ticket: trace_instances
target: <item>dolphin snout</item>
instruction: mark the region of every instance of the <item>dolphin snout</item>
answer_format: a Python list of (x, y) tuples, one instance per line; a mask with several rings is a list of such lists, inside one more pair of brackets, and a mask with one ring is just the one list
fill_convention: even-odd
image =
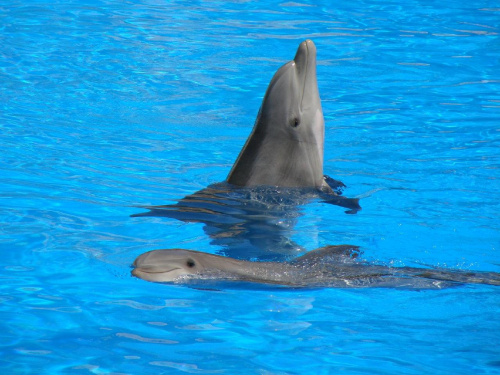
[(293, 61), (294, 61), (299, 71), (306, 70), (310, 66), (315, 65), (316, 53), (316, 47), (312, 40), (306, 40), (300, 44), (298, 48), (295, 56)]

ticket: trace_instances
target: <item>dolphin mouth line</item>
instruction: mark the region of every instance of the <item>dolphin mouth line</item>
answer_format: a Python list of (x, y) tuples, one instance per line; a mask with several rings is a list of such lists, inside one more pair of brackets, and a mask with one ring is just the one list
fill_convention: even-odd
[(301, 96), (300, 107), (301, 111), (303, 107), (303, 102), (306, 84), (307, 82), (308, 73), (309, 65), (309, 51), (308, 44), (306, 41), (305, 45), (306, 49), (305, 55), (306, 53), (306, 60), (304, 72), (304, 78), (302, 86), (302, 91)]
[(133, 270), (137, 270), (146, 273), (150, 274), (167, 273), (180, 269), (182, 268), (178, 267), (163, 271), (149, 271), (149, 270), (138, 267), (137, 267)]

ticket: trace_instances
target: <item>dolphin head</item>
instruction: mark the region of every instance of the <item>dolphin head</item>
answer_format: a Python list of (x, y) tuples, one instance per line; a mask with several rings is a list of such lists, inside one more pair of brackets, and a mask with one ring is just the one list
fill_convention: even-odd
[(294, 59), (283, 66), (276, 72), (269, 85), (265, 95), (253, 130), (228, 176), (227, 182), (235, 185), (246, 186), (264, 185), (290, 187), (322, 187), (323, 180), (324, 121), (316, 78), (316, 48), (312, 40), (306, 40), (299, 45)]
[(176, 249), (151, 250), (139, 256), (133, 263), (132, 275), (145, 280), (155, 282), (170, 282), (178, 280), (183, 277), (188, 277), (193, 276), (198, 278), (204, 276), (211, 276), (234, 270), (238, 270), (241, 262), (237, 260), (191, 250)]
[(192, 250), (178, 249), (151, 250), (137, 257), (133, 264), (132, 275), (147, 281), (158, 282), (183, 282), (193, 279), (224, 280), (242, 280), (273, 283), (278, 281), (285, 282), (283, 278), (290, 277), (293, 267), (286, 263), (268, 262), (258, 262), (246, 261)]
[(204, 271), (203, 262), (200, 262), (196, 252), (188, 251), (180, 249), (170, 249), (168, 250), (155, 250), (147, 252), (137, 257), (133, 264), (134, 268), (132, 272), (133, 275), (148, 281), (159, 282), (170, 282), (182, 276), (195, 274)]

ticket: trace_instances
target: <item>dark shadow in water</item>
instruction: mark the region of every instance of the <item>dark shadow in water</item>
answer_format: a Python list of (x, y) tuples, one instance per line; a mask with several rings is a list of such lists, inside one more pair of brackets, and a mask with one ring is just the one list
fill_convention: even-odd
[(361, 209), (358, 199), (344, 197), (340, 195), (345, 184), (325, 176), (325, 180), (331, 188), (323, 191), (313, 188), (295, 188), (261, 187), (245, 188), (232, 185), (225, 182), (214, 184), (193, 194), (186, 196), (176, 204), (147, 207), (148, 212), (132, 215), (134, 217), (152, 216), (172, 218), (186, 222), (196, 222), (205, 224), (204, 231), (210, 236), (212, 244), (222, 248), (221, 254), (239, 259), (284, 260), (305, 250), (291, 240), (294, 226), (301, 215), (300, 206), (304, 205), (313, 200), (321, 200), (327, 203), (347, 208), (346, 214), (354, 214)]

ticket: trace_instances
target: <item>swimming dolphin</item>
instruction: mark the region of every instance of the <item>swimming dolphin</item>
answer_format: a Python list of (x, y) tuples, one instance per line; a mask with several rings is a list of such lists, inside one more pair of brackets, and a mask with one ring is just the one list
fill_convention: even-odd
[[(187, 196), (175, 204), (145, 207), (150, 211), (131, 216), (165, 216), (188, 222), (200, 222), (205, 224), (205, 231), (210, 235), (213, 244), (223, 247), (226, 255), (249, 259), (257, 257), (271, 259), (278, 259), (280, 254), (288, 255), (302, 249), (291, 240), (293, 226), (300, 213), (297, 207), (319, 198), (325, 202), (350, 209), (346, 213), (355, 213), (360, 210), (359, 199), (347, 198), (341, 195), (344, 183), (323, 175), (324, 123), (316, 76), (316, 47), (310, 39), (300, 44), (293, 60), (282, 66), (273, 76), (266, 92), (253, 129), (225, 181), (211, 185), (193, 194)], [(275, 225), (279, 222), (286, 225)]]
[(338, 245), (319, 248), (288, 262), (256, 262), (240, 260), (191, 250), (177, 249), (153, 250), (141, 255), (134, 261), (132, 275), (148, 281), (184, 283), (196, 280), (230, 280), (298, 287), (337, 287), (350, 288), (373, 287), (388, 287), (414, 289), (439, 289), (465, 283), (487, 284), (500, 286), (500, 274), (492, 272), (475, 272), (432, 268), (396, 267), (373, 265), (356, 259), (360, 253), (359, 247), (351, 245)]

